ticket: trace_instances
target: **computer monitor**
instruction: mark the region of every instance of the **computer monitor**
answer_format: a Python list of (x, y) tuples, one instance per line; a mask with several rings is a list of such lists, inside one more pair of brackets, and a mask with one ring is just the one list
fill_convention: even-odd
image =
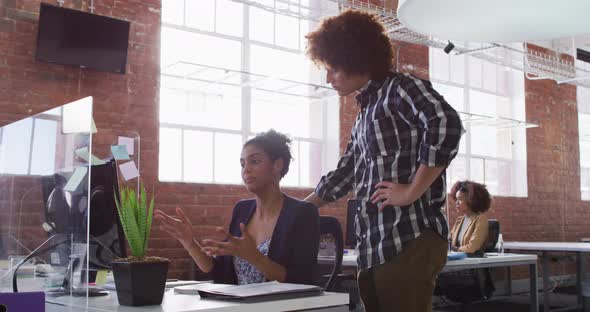
[[(110, 269), (110, 264), (116, 258), (126, 256), (124, 236), (117, 213), (115, 198), (119, 194), (116, 163), (114, 159), (102, 165), (92, 165), (91, 170), (91, 187), (88, 188), (87, 179), (83, 179), (79, 186), (72, 192), (63, 189), (72, 173), (59, 173), (42, 177), (42, 182), (45, 217), (46, 221), (44, 227), (50, 237), (56, 234), (72, 234), (74, 242), (86, 243), (88, 212), (90, 212), (89, 245), (89, 270)], [(51, 254), (51, 264), (65, 266), (69, 264), (72, 247), (66, 244), (58, 247)], [(88, 196), (90, 196), (90, 209), (88, 209)]]
[(346, 230), (346, 234), (345, 243), (347, 246), (356, 247), (356, 238), (354, 224), (357, 211), (356, 200), (349, 200), (347, 203), (347, 207)]

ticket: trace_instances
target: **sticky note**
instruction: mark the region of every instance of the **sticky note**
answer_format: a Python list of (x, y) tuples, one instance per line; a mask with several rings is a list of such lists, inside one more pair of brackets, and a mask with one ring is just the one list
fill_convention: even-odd
[(112, 154), (116, 160), (126, 160), (130, 159), (129, 156), (127, 149), (128, 148), (124, 145), (113, 145), (112, 144), (111, 149)]
[(106, 162), (98, 158), (93, 155), (89, 154), (88, 149), (88, 147), (84, 147), (76, 150), (75, 153), (76, 155), (86, 161), (91, 163), (91, 165), (101, 165), (106, 163)]
[(60, 265), (60, 257), (58, 252), (52, 252), (51, 255), (51, 261), (50, 259), (51, 264)]
[(64, 188), (64, 190), (68, 191), (73, 192), (77, 189), (82, 180), (86, 175), (87, 171), (88, 171), (86, 167), (77, 167), (72, 175), (69, 179), (67, 183)]
[(124, 145), (127, 147), (127, 151), (128, 155), (134, 155), (134, 139), (132, 138), (120, 136), (118, 138), (118, 145)]
[(134, 161), (132, 161), (119, 165), (119, 168), (122, 174), (124, 179), (127, 181), (134, 178), (139, 176), (139, 173)]
[(93, 100), (92, 97), (86, 97), (64, 105), (62, 109), (62, 131), (64, 134), (77, 133), (82, 133), (89, 134), (92, 130), (92, 104)]
[(103, 285), (106, 283), (107, 277), (107, 270), (98, 270), (97, 273), (95, 281), (96, 286), (97, 285)]

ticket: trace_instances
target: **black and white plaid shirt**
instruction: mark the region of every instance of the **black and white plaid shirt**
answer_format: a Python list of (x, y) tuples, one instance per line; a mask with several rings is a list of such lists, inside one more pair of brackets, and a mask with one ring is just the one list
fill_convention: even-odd
[(361, 107), (352, 130), (351, 139), (335, 170), (323, 176), (315, 190), (316, 194), (325, 201), (334, 201), (354, 190), (358, 209), (355, 220), (355, 228), (360, 268), (366, 268), (388, 261), (401, 252), (405, 244), (418, 237), (424, 229), (430, 228), (447, 240), (449, 230), (443, 208), (446, 198), (446, 184), (444, 171), (418, 200), (407, 206), (389, 206), (381, 213), (376, 206), (370, 202), (370, 197), (375, 190), (375, 185), (383, 180), (405, 184), (411, 183), (421, 163), (429, 167), (447, 167), (457, 153), (461, 136), (464, 132), (458, 113), (433, 89), (431, 83), (408, 74), (390, 73), (384, 80), (371, 82), (356, 98)]

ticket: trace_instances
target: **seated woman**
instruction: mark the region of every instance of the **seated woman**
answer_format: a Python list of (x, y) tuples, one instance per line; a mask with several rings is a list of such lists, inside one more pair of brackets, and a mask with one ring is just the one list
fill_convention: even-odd
[[(481, 254), (488, 238), (488, 218), (484, 213), (490, 209), (491, 198), (489, 193), (484, 185), (470, 181), (461, 181), (454, 184), (449, 197), (449, 207), (454, 203), (459, 215), (450, 233), (452, 250), (464, 252), (470, 254)], [(472, 269), (439, 274), (435, 291), (435, 295), (442, 295), (453, 301), (466, 303), (476, 300), (486, 299), (490, 297), (495, 289), (489, 269)]]
[(481, 252), (488, 239), (488, 219), (484, 212), (489, 210), (491, 202), (491, 197), (485, 186), (485, 185), (470, 181), (458, 181), (453, 187), (451, 191), (450, 197), (455, 203), (455, 207), (459, 215), (450, 233), (451, 239), (451, 249), (455, 251), (459, 251), (472, 254), (477, 252)]
[(228, 231), (218, 226), (217, 231), (226, 238), (222, 241), (206, 239), (201, 246), (193, 232), (192, 225), (181, 208), (176, 208), (176, 219), (160, 210), (156, 211), (155, 216), (164, 230), (180, 242), (203, 272), (212, 272), (215, 283), (243, 284), (273, 281), (306, 284), (313, 284), (319, 246), (319, 217), (317, 208), (311, 204), (288, 196), (281, 192), (279, 182), (288, 172), (291, 159), (290, 140), (283, 134), (272, 130), (260, 134), (245, 143), (241, 153), (242, 178), (248, 191), (255, 195), (254, 199), (241, 200), (235, 205)]

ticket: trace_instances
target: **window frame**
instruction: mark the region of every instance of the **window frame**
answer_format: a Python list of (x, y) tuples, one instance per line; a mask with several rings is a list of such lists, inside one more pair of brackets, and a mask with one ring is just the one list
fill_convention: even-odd
[[(515, 113), (513, 106), (517, 103), (511, 94), (508, 90), (500, 91), (497, 82), (497, 66), (501, 65), (492, 64), (496, 69), (496, 92), (489, 90), (484, 87), (485, 77), (485, 60), (475, 59), (481, 68), (480, 87), (470, 84), (471, 66), (470, 58), (473, 56), (466, 55), (462, 55), (463, 76), (462, 83), (454, 82), (451, 76), (453, 73), (450, 69), (453, 64), (456, 60), (451, 60), (456, 55), (449, 55), (446, 59), (448, 63), (437, 66), (448, 69), (447, 74), (447, 79), (433, 78), (437, 74), (433, 74), (433, 64), (436, 64), (436, 58), (434, 54), (436, 48), (429, 48), (429, 49), (429, 73), (432, 83), (461, 89), (463, 98), (463, 112), (468, 114), (471, 113), (471, 91), (475, 91), (499, 97), (506, 98), (512, 110), (512, 119)], [(486, 162), (491, 161), (509, 163), (512, 168), (510, 181), (511, 185), (509, 194), (503, 193), (494, 195), (510, 197), (528, 197), (528, 185), (525, 185), (523, 189), (519, 192), (514, 186), (518, 183), (516, 174), (513, 172), (518, 164), (518, 153), (513, 143), (511, 149), (511, 158), (483, 155), (472, 152), (472, 126), (470, 122), (463, 122), (463, 126), (467, 130), (462, 139), (464, 143), (464, 151), (459, 150), (457, 157), (462, 157), (465, 162), (465, 174), (467, 179), (472, 179), (473, 175), (471, 161), (475, 159), (482, 159), (483, 175), (483, 181), (477, 181), (485, 184), (489, 184), (486, 180)], [(447, 168), (447, 183), (453, 186), (454, 182), (449, 179), (457, 179), (448, 173), (450, 168)], [(524, 154), (526, 155), (526, 137), (524, 142)], [(499, 189), (499, 185), (493, 185), (492, 189)], [(514, 132), (511, 132), (512, 143), (514, 141)], [(527, 169), (525, 164), (524, 169), (526, 174)]]
[[(159, 129), (166, 128), (180, 130), (181, 151), (180, 177), (172, 179), (162, 178), (159, 171), (158, 180), (165, 182), (177, 182), (215, 184), (242, 184), (239, 179), (235, 183), (221, 182), (217, 181), (215, 167), (215, 140), (217, 134), (226, 134), (241, 135), (242, 144), (255, 135), (251, 122), (252, 118), (252, 106), (254, 102), (252, 98), (252, 87), (248, 85), (248, 75), (241, 74), (241, 127), (237, 130), (205, 126), (191, 125), (169, 122), (159, 122)], [(298, 19), (298, 49), (285, 47), (277, 44), (277, 13), (273, 13), (273, 43), (250, 39), (250, 9), (255, 7), (242, 2), (242, 35), (238, 36), (225, 34), (217, 32), (217, 21), (218, 17), (217, 6), (218, 0), (213, 0), (215, 4), (215, 12), (213, 20), (213, 31), (204, 30), (191, 27), (186, 24), (186, 0), (183, 0), (183, 18), (181, 23), (172, 23), (162, 20), (161, 29), (168, 28), (190, 33), (228, 40), (240, 43), (240, 71), (246, 73), (250, 72), (251, 58), (251, 47), (255, 45), (284, 52), (302, 54), (304, 53), (301, 39), (302, 23), (311, 23), (305, 19)], [(213, 158), (211, 181), (197, 182), (185, 179), (184, 138), (186, 131), (199, 131), (211, 133), (213, 139), (211, 153)], [(293, 155), (296, 161), (302, 160), (300, 146), (304, 143), (321, 145), (322, 158), (322, 168), (326, 168), (330, 161), (338, 152), (331, 153), (330, 149), (334, 147), (328, 141), (334, 140), (337, 145), (339, 140), (339, 131), (335, 131), (336, 139), (329, 134), (328, 124), (332, 124), (331, 117), (339, 120), (339, 114), (329, 107), (332, 97), (327, 97), (315, 103), (306, 103), (306, 105), (321, 105), (322, 121), (320, 138), (312, 136), (306, 137), (289, 135), (293, 144), (298, 146), (291, 151), (298, 151), (300, 155)], [(311, 181), (311, 185), (302, 184), (301, 166), (297, 166), (297, 185), (290, 184), (285, 186), (297, 188), (312, 188), (316, 182)], [(171, 76), (161, 72), (160, 77)], [(334, 105), (336, 111), (339, 105)], [(166, 87), (160, 86), (160, 90)], [(189, 93), (188, 89), (183, 91)]]

